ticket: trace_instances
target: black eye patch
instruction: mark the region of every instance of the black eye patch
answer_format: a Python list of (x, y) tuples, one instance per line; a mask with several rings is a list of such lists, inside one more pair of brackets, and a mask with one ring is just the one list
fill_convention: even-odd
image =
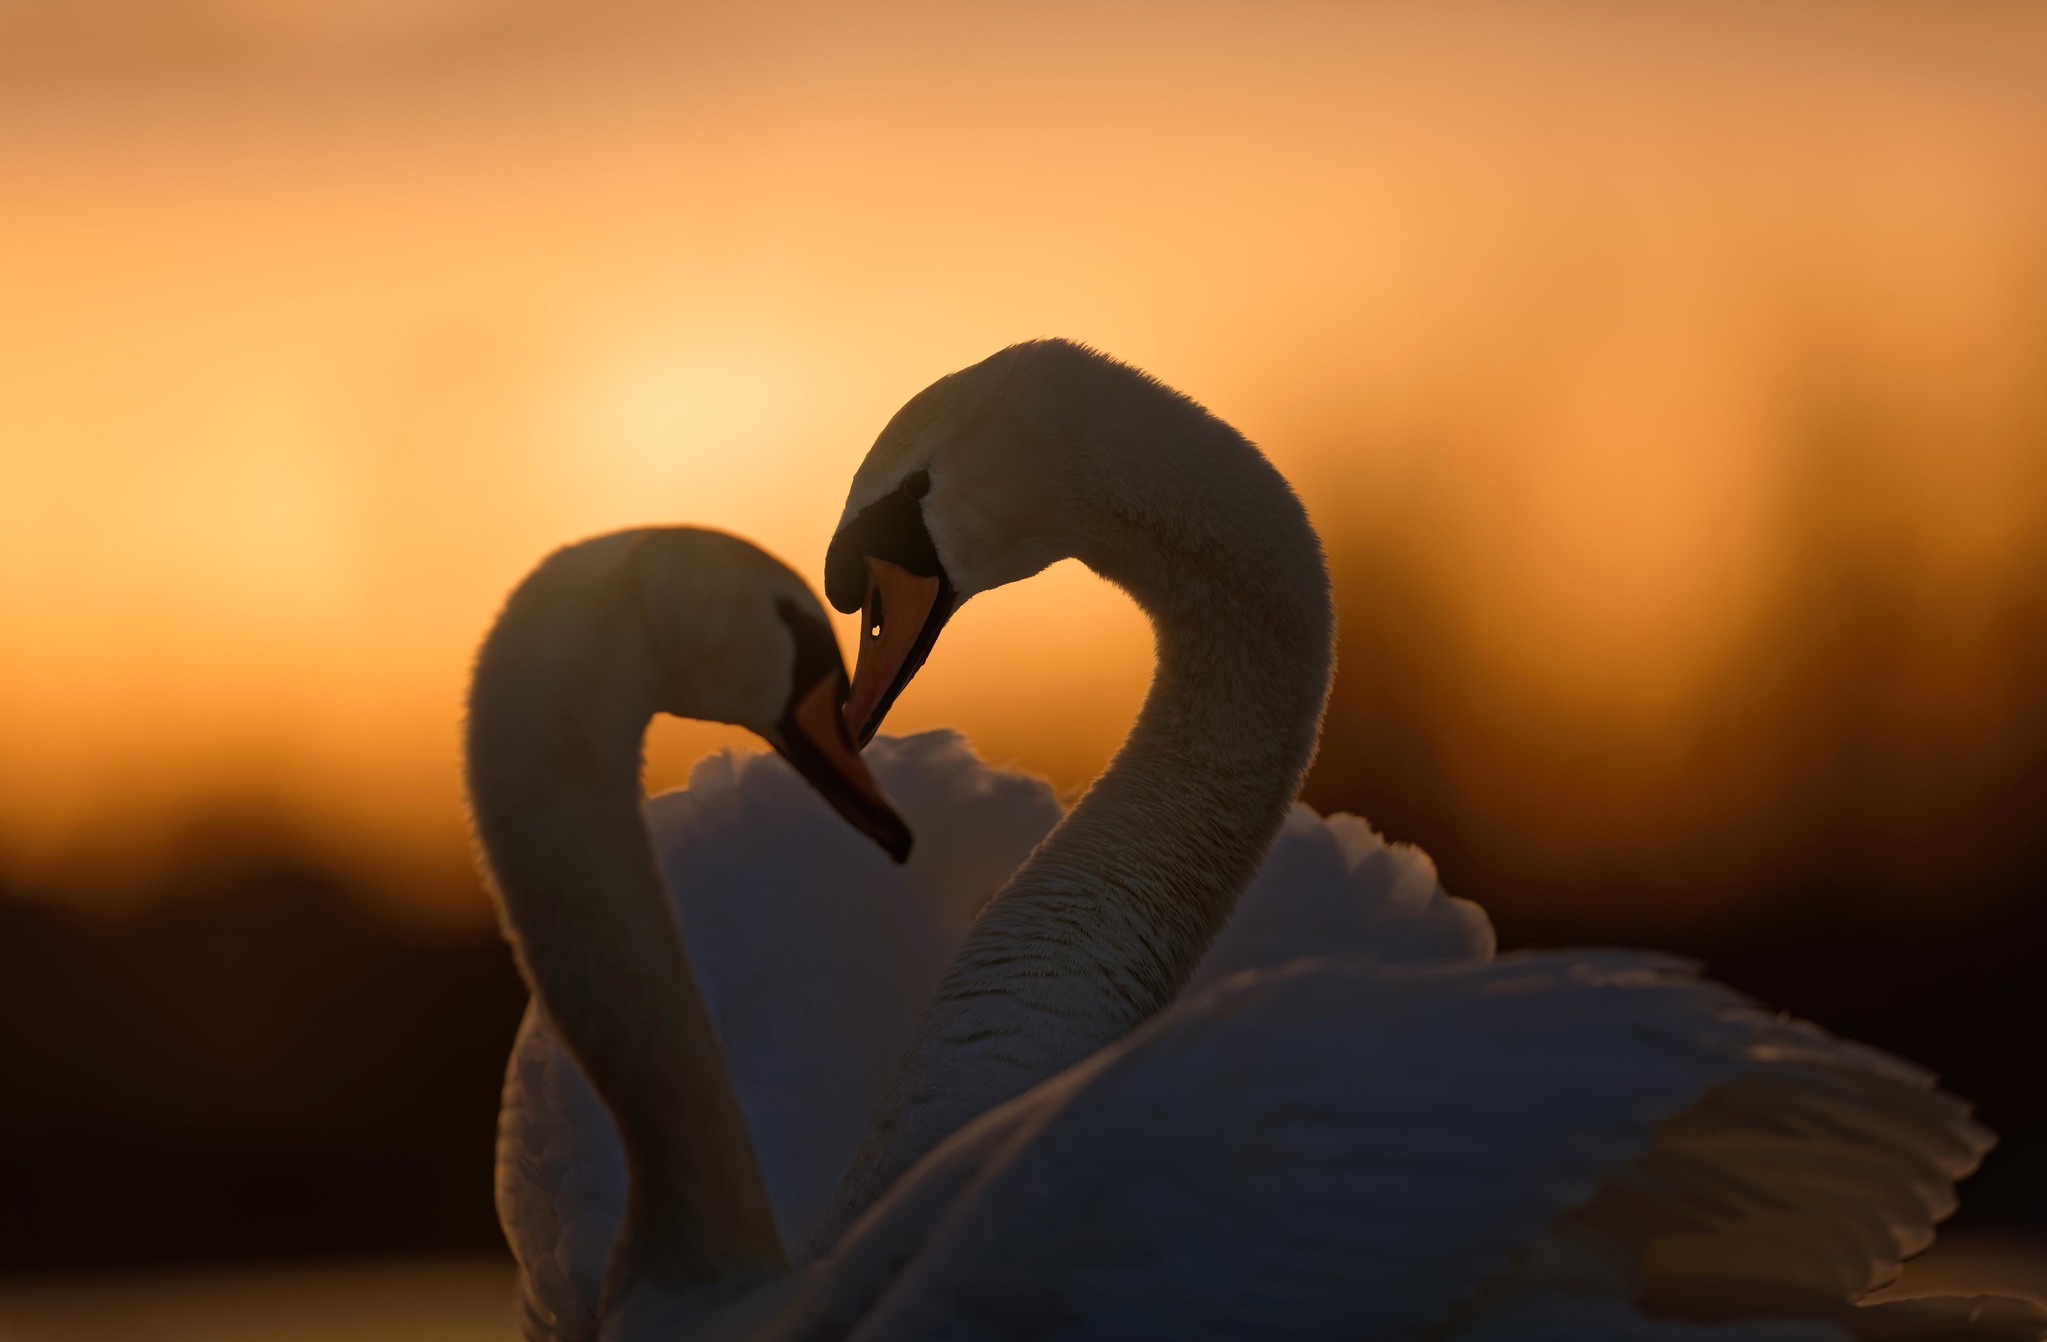
[(897, 488), (867, 507), (836, 535), (827, 553), (825, 578), (826, 594), (834, 608), (848, 614), (862, 609), (867, 593), (866, 558), (872, 556), (892, 563), (914, 575), (940, 578), (944, 573), (925, 524), (920, 500), (930, 492), (929, 472), (920, 469), (904, 479)]

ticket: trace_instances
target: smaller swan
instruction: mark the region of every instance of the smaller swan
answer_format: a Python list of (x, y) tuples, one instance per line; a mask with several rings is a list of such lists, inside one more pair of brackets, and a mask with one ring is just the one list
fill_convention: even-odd
[(469, 696), (465, 762), (473, 823), (521, 970), (614, 1120), (628, 1164), (628, 1207), (610, 1257), (601, 1316), (611, 1337), (638, 1336), (722, 1303), (720, 1288), (771, 1279), (787, 1267), (781, 1240), (713, 1024), (703, 1005), (641, 813), (641, 743), (649, 718), (662, 709), (746, 727), (763, 737), (852, 824), (901, 862), (912, 841), (851, 745), (840, 715), (847, 682), (835, 640), (813, 595), (787, 568), (741, 540), (704, 530), (645, 530), (613, 534), (556, 552), (513, 593), (479, 653)]

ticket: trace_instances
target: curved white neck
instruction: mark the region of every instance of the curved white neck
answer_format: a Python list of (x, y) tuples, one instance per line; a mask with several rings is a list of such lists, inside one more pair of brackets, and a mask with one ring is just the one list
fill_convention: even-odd
[(905, 1072), (811, 1247), (821, 1251), (922, 1155), (970, 1119), (1125, 1036), (1177, 996), (1259, 869), (1312, 759), (1332, 670), (1333, 619), (1326, 566), (1314, 531), (1287, 483), (1246, 439), (1190, 403), (1146, 384), (1158, 400), (1141, 422), (1147, 441), (1097, 444), (1086, 459), (1085, 513), (1067, 527), (1073, 555), (1130, 592), (1153, 621), (1158, 669), (1133, 729), (1104, 774), (983, 910), (954, 959), (906, 1059)]
[(596, 601), (572, 609), (529, 586), (516, 592), (479, 656), (471, 688), (466, 744), (468, 784), (475, 827), (522, 971), (552, 1022), (608, 1107), (620, 1131), (630, 1167), (630, 1209), (612, 1261), (609, 1296), (643, 1284), (690, 1289), (783, 1267), (783, 1255), (740, 1108), (660, 876), (641, 811), (641, 742), (653, 709), (650, 651), (630, 603)]

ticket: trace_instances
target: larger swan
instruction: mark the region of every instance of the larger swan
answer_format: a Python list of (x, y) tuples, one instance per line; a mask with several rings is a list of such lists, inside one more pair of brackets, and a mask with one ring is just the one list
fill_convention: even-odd
[[(861, 611), (862, 647), (847, 714), (858, 735), (869, 736), (964, 600), (1072, 556), (1130, 591), (1153, 619), (1160, 666), (1135, 729), (1103, 776), (976, 921), (919, 1031), (903, 1073), (819, 1238), (820, 1245), (960, 1124), (1095, 1052), (1168, 1006), (1198, 968), (1219, 930), (1264, 964), (1313, 948), (1316, 930), (1265, 916), (1230, 925), (1232, 907), (1278, 827), (1311, 753), (1328, 684), (1331, 634), (1327, 580), (1318, 542), (1291, 490), (1250, 443), (1196, 404), (1135, 370), (1064, 341), (1018, 345), (930, 386), (892, 419), (857, 473), (827, 560), (827, 592), (839, 609)], [(1678, 1088), (1640, 1119), (1665, 1125), (1645, 1159), (1658, 1163), (1694, 1129), (1728, 1145), (1734, 1194), (1685, 1252), (1749, 1270), (1784, 1233), (1827, 1244), (1841, 1207), (1777, 1214), (1797, 1177), (1771, 1165), (1758, 1109), (1704, 1104), (1708, 1092)], [(1841, 1196), (1872, 1215), (1923, 1188), (1923, 1167), (1965, 1174), (1988, 1140), (1976, 1130), (1941, 1141), (1921, 1127), (1925, 1147)], [(1802, 1281), (1811, 1299), (1846, 1301), (1881, 1281), (1930, 1235), (1931, 1221), (1881, 1240), (1834, 1244), (1835, 1268)], [(1623, 1218), (1604, 1228), (1650, 1277), (1617, 1293), (1670, 1304), (1668, 1227)], [(1551, 1115), (1599, 1127), (1596, 1071), (1628, 1066), (1619, 1052), (1558, 1074)], [(1489, 934), (1448, 950), (1468, 958), (1444, 971), (1473, 994), (1488, 992)], [(1463, 1157), (1485, 1163), (1478, 1117), (1445, 1105), (1438, 1120), (1468, 1135)], [(1915, 1098), (1901, 1091), (1872, 1121), (1912, 1128)], [(1629, 1166), (1615, 1162), (1598, 1197), (1628, 1201)], [(1844, 1157), (1857, 1140), (1843, 1134), (1835, 1151), (1819, 1136), (1811, 1160)], [(1554, 1173), (1534, 1164), (1504, 1176), (1537, 1186)], [(1363, 824), (1337, 816), (1327, 830), (1340, 841)], [(1632, 1000), (1606, 997), (1604, 1010), (1633, 1010)], [(1361, 1108), (1360, 1122), (1396, 1122)], [(1296, 811), (1297, 829), (1319, 823)]]
[[(1845, 1285), (1923, 1233), (1981, 1143), (1956, 1103), (1895, 1062), (1770, 1016), (1654, 957), (1554, 955), (1363, 974), (1349, 963), (1308, 961), (1219, 984), (1070, 1071), (973, 1121), (910, 1171), (828, 1258), (789, 1272), (732, 1087), (658, 870), (638, 797), (639, 737), (657, 708), (733, 721), (766, 735), (863, 832), (899, 854), (907, 839), (831, 718), (843, 674), (815, 602), (787, 570), (730, 536), (680, 530), (622, 533), (559, 551), (515, 591), (479, 656), (470, 696), (467, 769), (475, 827), (521, 968), (623, 1132), (632, 1188), (625, 1228), (612, 1248), (597, 1334), (611, 1342), (688, 1338), (1242, 1337), (1775, 1339), (1824, 1342), (1856, 1335), (2030, 1337), (2030, 1323), (2008, 1313), (1959, 1333), (1954, 1304), (1858, 1311), (1839, 1319), (1706, 1330), (1651, 1324), (1620, 1299), (1583, 1298), (1583, 1286), (1648, 1274), (1655, 1290), (1693, 1304), (1715, 1274), (1740, 1275), (1752, 1304), (1829, 1314), (1810, 1279)], [(1776, 1237), (1744, 1241), (1746, 1257), (1712, 1233), (1752, 1167), (1798, 1171), (1773, 1188)], [(1722, 1122), (1652, 1126), (1680, 1100), (1691, 1114), (1745, 1116), (1748, 1145), (1730, 1152)], [(1569, 1110), (1542, 1102), (1560, 1074), (1597, 1059)], [(1614, 1230), (1658, 1226), (1660, 1261)], [(1703, 1313), (1733, 1299), (1715, 1287)]]
[[(907, 865), (896, 865), (833, 816), (781, 757), (729, 752), (698, 762), (685, 789), (650, 798), (643, 810), (670, 900), (688, 939), (688, 961), (730, 1068), (777, 1227), (786, 1243), (807, 1239), (856, 1148), (924, 1003), (976, 909), (1062, 813), (1044, 780), (982, 765), (956, 734), (937, 732), (873, 742), (864, 761), (923, 837)], [(523, 1019), (507, 1070), (495, 1178), (500, 1221), (518, 1267), (522, 1331), (536, 1342), (574, 1342), (595, 1336), (604, 1269), (625, 1214), (628, 1182), (624, 1150), (610, 1115), (536, 1002)], [(1213, 958), (1209, 976), (1273, 958), (1271, 934), (1328, 931), (1331, 917), (1347, 921), (1350, 942), (1417, 954), (1451, 954), (1490, 944), (1482, 913), (1438, 893), (1426, 857), (1411, 849), (1388, 849), (1359, 824), (1337, 842), (1302, 810), (1260, 883), (1238, 945)], [(621, 540), (564, 552), (526, 600), (526, 622), (553, 621), (549, 643), (558, 651), (583, 636), (591, 588), (624, 581), (593, 558)], [(718, 557), (717, 545), (701, 541), (699, 563)]]

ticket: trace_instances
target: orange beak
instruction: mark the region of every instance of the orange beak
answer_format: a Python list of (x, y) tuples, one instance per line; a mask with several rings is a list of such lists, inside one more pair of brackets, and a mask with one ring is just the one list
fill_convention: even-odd
[(866, 560), (869, 578), (868, 596), (863, 611), (856, 667), (845, 709), (845, 721), (853, 739), (864, 745), (875, 733), (892, 704), (923, 663), (950, 613), (950, 590), (943, 576), (917, 576), (896, 564), (869, 556)]
[(898, 863), (906, 861), (913, 843), (910, 831), (881, 790), (852, 741), (841, 708), (845, 684), (842, 671), (824, 677), (792, 703), (782, 725), (783, 740), (776, 745), (798, 771), (849, 823), (880, 845)]

